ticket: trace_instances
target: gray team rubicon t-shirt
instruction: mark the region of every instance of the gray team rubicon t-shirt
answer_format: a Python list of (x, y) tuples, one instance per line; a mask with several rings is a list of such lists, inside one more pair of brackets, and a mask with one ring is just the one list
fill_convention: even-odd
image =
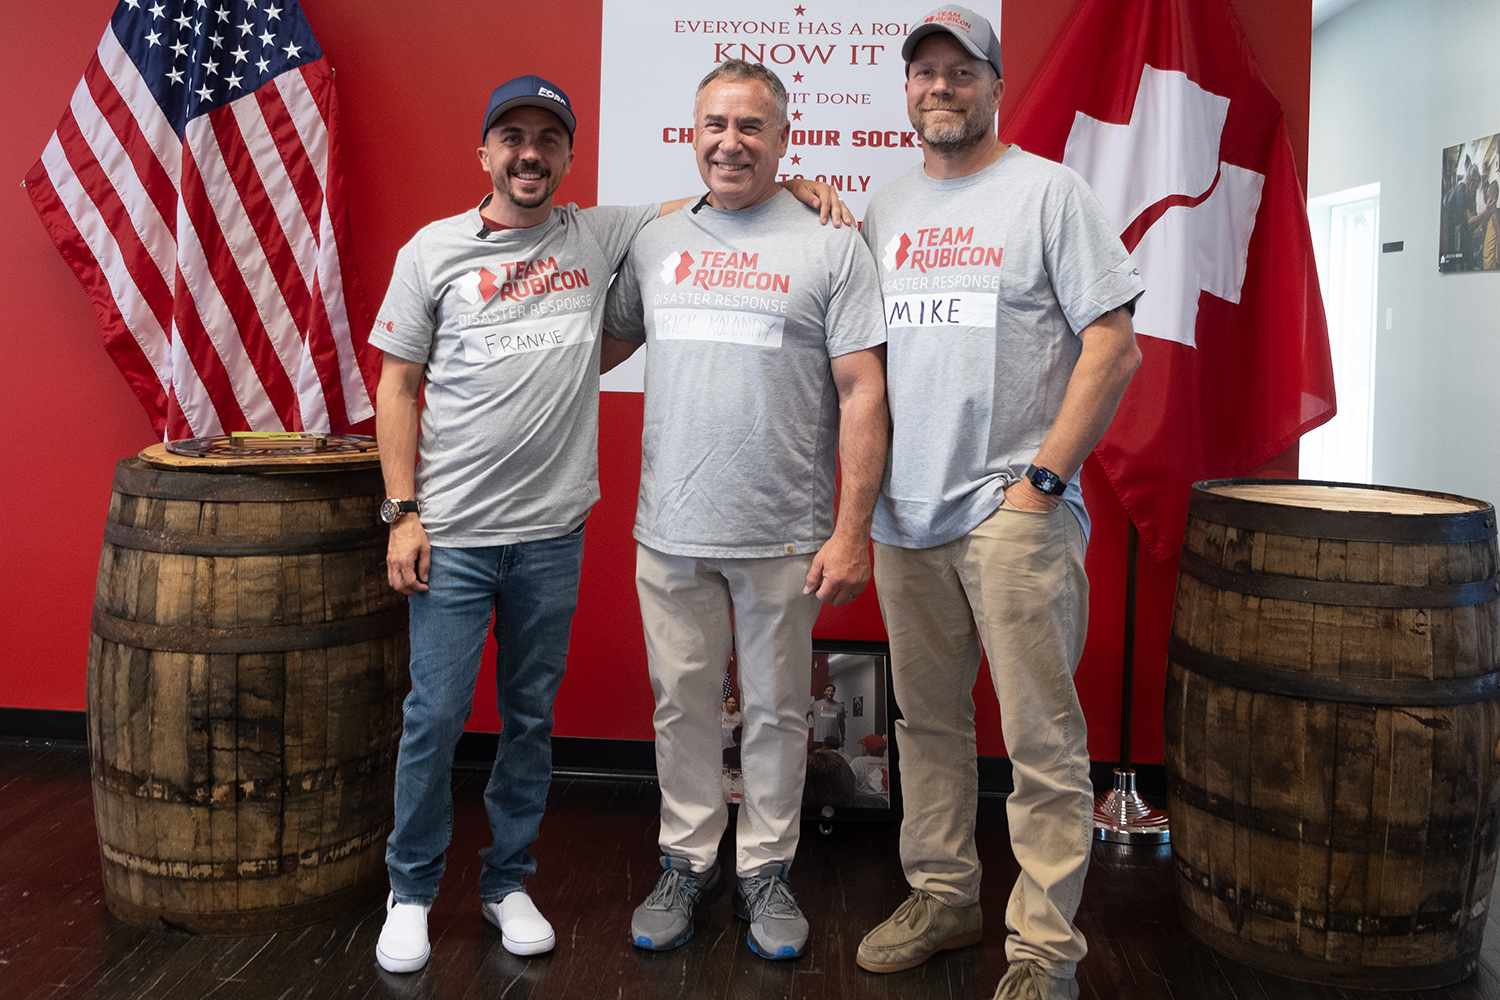
[[(888, 332), (887, 377), (893, 435), (887, 472), (871, 532), (878, 542), (910, 548), (935, 547), (967, 534), (1002, 505), (1004, 488), (1023, 475), (1057, 416), (1082, 343), (1078, 333), (1107, 312), (1134, 301), (1143, 291), (1141, 279), (1093, 192), (1073, 170), (1011, 146), (995, 163), (972, 175), (949, 180), (930, 179), (920, 167), (875, 193), (862, 232), (878, 262)], [(1088, 536), (1089, 522), (1076, 474), (1062, 497)]]
[(386, 353), (425, 366), (425, 402), (422, 410), (416, 483), (422, 521), (433, 544), (452, 547), (504, 545), (559, 536), (576, 529), (599, 497), (597, 465), (599, 333), (607, 288), (638, 231), (659, 213), (659, 206), (579, 208), (572, 204), (554, 209), (546, 221), (534, 227), (489, 231), (476, 209), (425, 226), (401, 249), (369, 343)]
[(723, 211), (707, 206), (661, 218), (641, 231), (610, 293), (605, 320), (607, 335), (647, 343), (641, 483), (634, 535), (643, 545), (670, 554), (710, 558), (753, 558), (814, 552), (831, 536), (839, 408), (829, 359), (884, 343), (885, 333), (874, 263), (855, 231), (827, 226), (785, 191), (767, 201), (741, 211)]

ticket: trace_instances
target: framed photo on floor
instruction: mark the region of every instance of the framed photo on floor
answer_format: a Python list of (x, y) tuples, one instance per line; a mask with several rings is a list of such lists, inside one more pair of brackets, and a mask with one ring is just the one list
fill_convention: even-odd
[[(889, 651), (885, 642), (814, 640), (806, 714), (808, 758), (803, 800), (803, 819), (828, 823), (841, 818), (876, 818), (900, 811), (893, 728), (896, 711), (892, 696)], [(728, 803), (743, 801), (744, 785), (741, 751), (744, 729), (744, 716), (737, 664), (732, 654), (724, 675), (721, 720), (724, 795)]]

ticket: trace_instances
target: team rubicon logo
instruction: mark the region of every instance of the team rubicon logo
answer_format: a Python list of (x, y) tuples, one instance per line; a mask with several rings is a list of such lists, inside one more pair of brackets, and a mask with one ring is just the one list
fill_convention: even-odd
[(957, 26), (967, 33), (972, 33), (972, 24), (955, 11), (941, 11), (924, 18), (923, 24), (936, 23)]
[(762, 269), (759, 253), (739, 251), (700, 250), (697, 254), (684, 250), (671, 252), (662, 260), (659, 273), (662, 283), (669, 286), (683, 286), (706, 290), (723, 288), (788, 293), (790, 286), (790, 275)]
[(887, 271), (897, 271), (904, 268), (918, 272), (963, 267), (999, 268), (1003, 262), (1004, 246), (984, 245), (976, 241), (974, 226), (964, 227), (928, 227), (893, 235), (883, 247), (882, 262)]
[(488, 303), (497, 297), (502, 301), (518, 302), (534, 296), (589, 287), (590, 283), (587, 268), (568, 268), (559, 264), (555, 256), (540, 259), (497, 263), (494, 267), (482, 266), (461, 276), (455, 283), (458, 292), (468, 302), (476, 305)]

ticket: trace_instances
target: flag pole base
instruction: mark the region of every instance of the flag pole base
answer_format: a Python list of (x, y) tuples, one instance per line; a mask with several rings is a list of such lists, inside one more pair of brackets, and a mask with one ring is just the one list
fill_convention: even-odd
[(1114, 773), (1114, 789), (1096, 800), (1094, 812), (1094, 833), (1096, 839), (1114, 844), (1153, 846), (1166, 844), (1170, 842), (1169, 820), (1166, 814), (1149, 806), (1136, 790), (1136, 775), (1133, 768), (1115, 768)]

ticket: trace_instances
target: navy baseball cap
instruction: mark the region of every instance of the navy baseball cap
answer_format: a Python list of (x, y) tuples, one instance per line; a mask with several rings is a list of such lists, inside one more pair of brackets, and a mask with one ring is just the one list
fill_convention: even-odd
[(998, 77), (1003, 78), (1000, 44), (990, 22), (970, 9), (956, 4), (949, 4), (933, 10), (907, 35), (902, 47), (902, 58), (909, 64), (919, 41), (931, 34), (943, 31), (950, 35), (973, 57), (984, 60), (990, 64)]
[(551, 112), (558, 117), (565, 127), (571, 141), (577, 125), (567, 94), (558, 86), (536, 75), (527, 75), (514, 78), (496, 87), (490, 96), (484, 117), (481, 138), (482, 143), (492, 125), (507, 111), (518, 106), (537, 107)]

